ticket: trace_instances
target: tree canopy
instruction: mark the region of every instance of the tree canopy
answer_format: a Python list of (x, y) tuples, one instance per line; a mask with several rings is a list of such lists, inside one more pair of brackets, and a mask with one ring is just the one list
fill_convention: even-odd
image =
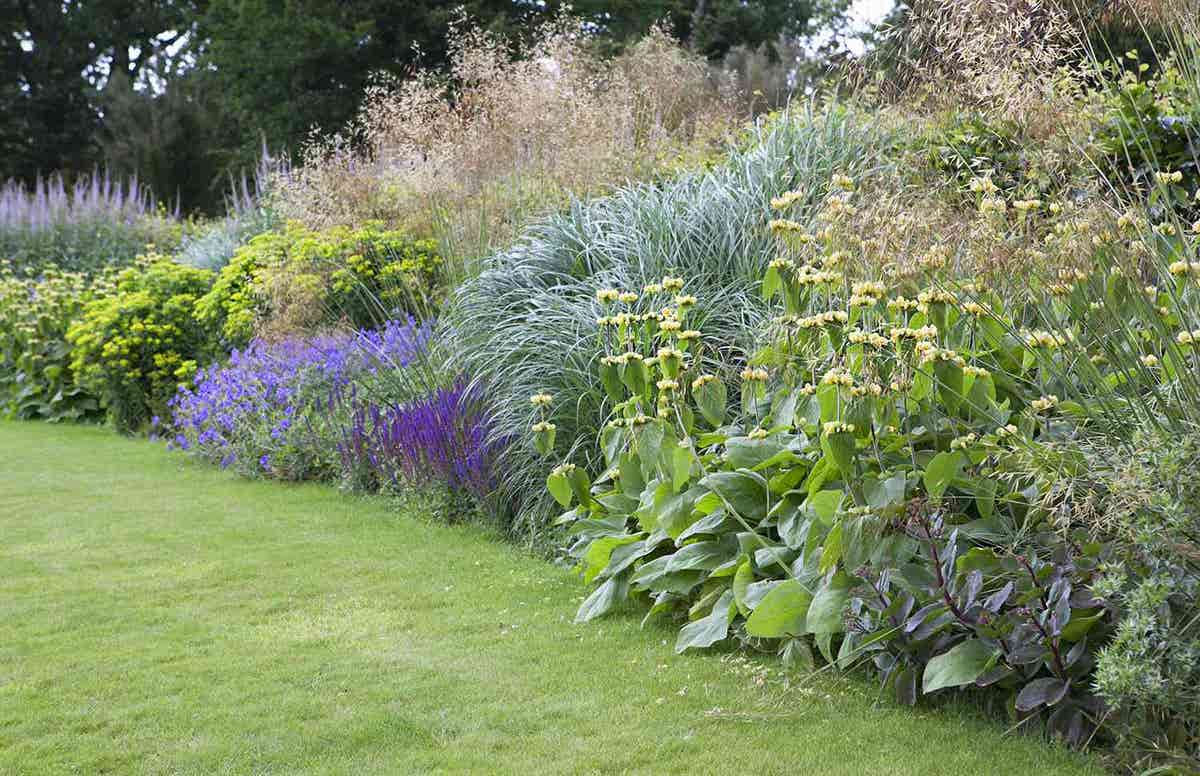
[[(312, 129), (335, 131), (353, 116), (370, 77), (378, 71), (402, 78), (418, 67), (437, 70), (447, 62), (450, 23), (463, 13), (477, 25), (515, 39), (566, 10), (565, 0), (465, 0), (460, 5), (431, 0), (116, 0), (45, 2), (38, 0), (0, 0), (9, 9), (0, 16), (0, 62), (9, 76), (0, 82), (0, 178), (32, 179), (55, 171), (80, 172), (107, 165), (119, 174), (141, 173), (163, 197), (180, 196), (187, 206), (212, 207), (216, 180), (239, 167), (249, 167), (264, 143), (272, 149), (294, 149)], [(782, 35), (805, 32), (812, 20), (844, 0), (574, 0), (570, 10), (599, 44), (615, 52), (659, 22), (694, 50), (715, 61), (737, 46), (770, 48)]]

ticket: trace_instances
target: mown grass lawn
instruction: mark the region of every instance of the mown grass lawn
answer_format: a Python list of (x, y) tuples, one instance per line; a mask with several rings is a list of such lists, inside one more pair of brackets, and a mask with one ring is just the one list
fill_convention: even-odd
[(571, 623), (583, 589), (574, 576), (467, 527), (449, 527), (393, 512), (382, 502), (351, 499), (328, 487), (246, 482), (193, 464), (144, 441), (124, 439), (100, 429), (0, 423), (0, 773), (568, 773), (1073, 774), (1099, 771), (1094, 762), (1033, 738), (1004, 735), (1003, 726), (954, 710), (906, 710), (876, 700), (872, 684), (827, 675), (785, 683), (774, 660), (760, 668), (732, 655), (674, 655), (672, 629), (640, 629), (637, 615), (584, 625)]

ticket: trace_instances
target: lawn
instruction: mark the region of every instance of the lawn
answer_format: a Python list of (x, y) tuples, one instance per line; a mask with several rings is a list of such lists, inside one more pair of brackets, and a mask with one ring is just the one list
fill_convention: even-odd
[(383, 501), (350, 498), (328, 487), (249, 482), (192, 463), (155, 445), (92, 428), (0, 423), (0, 752), (2, 773), (574, 773), (1067, 774), (1100, 772), (1094, 762), (1032, 737), (1005, 734), (1003, 725), (956, 709), (901, 709), (878, 699), (871, 683), (829, 675), (785, 677), (774, 658), (757, 663), (732, 654), (674, 655), (674, 628), (640, 627), (637, 614), (578, 626), (571, 619), (585, 588), (569, 572), (515, 550), (477, 529), (429, 523), (417, 515), (399, 515)]

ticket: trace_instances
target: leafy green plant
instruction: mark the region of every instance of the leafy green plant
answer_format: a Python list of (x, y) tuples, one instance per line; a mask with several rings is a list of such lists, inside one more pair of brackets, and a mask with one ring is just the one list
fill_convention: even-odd
[(33, 272), (48, 268), (90, 273), (114, 266), (125, 266), (150, 245), (167, 252), (177, 246), (187, 227), (187, 223), (155, 206), (152, 194), (135, 179), (121, 183), (99, 173), (79, 178), (69, 187), (60, 176), (39, 179), (29, 189), (11, 181), (0, 184), (0, 259), (9, 259), (17, 266)]
[[(917, 272), (895, 267), (873, 280), (841, 245), (857, 209), (854, 180), (837, 174), (813, 232), (788, 217), (770, 222), (783, 250), (767, 267), (760, 290), (777, 305), (734, 389), (712, 364), (720, 358), (693, 327), (707, 304), (687, 294), (683, 277), (665, 277), (652, 289), (671, 300), (603, 287), (594, 380), (613, 410), (598, 439), (597, 477), (573, 461), (556, 466), (547, 480), (584, 579), (598, 585), (579, 610), (580, 621), (602, 616), (630, 599), (646, 602), (649, 614), (684, 619), (676, 649), (703, 648), (729, 639), (778, 649), (787, 661), (871, 667), (901, 703), (953, 688), (987, 688), (1023, 724), (1037, 717), (1067, 742), (1081, 746), (1098, 734), (1130, 735), (1114, 724), (1139, 703), (1125, 676), (1139, 656), (1157, 660), (1156, 668), (1182, 688), (1193, 671), (1195, 615), (1192, 500), (1177, 480), (1171, 500), (1149, 500), (1117, 529), (1085, 518), (1113, 481), (1090, 486), (1085, 439), (1141, 428), (1184, 428), (1194, 413), (1198, 264), (1177, 259), (1197, 238), (1126, 215), (1101, 229), (1077, 212), (1035, 201), (1006, 202), (994, 191), (977, 193), (990, 240), (1022, 240), (1096, 263), (1093, 270), (1063, 269), (1011, 298), (947, 274), (940, 262)], [(1161, 741), (1189, 741), (1188, 719), (1143, 696), (1138, 719)], [(547, 456), (557, 455), (557, 404), (538, 392), (533, 448)], [(1180, 528), (1158, 543), (1133, 538), (1163, 522)], [(784, 212), (804, 198), (788, 193), (771, 203)], [(1166, 288), (1143, 285), (1145, 276), (1161, 273)]]
[(357, 229), (335, 227), (317, 232), (292, 221), (279, 231), (267, 231), (250, 240), (219, 273), (211, 291), (197, 304), (198, 319), (218, 329), (226, 342), (234, 347), (246, 344), (261, 325), (273, 326), (278, 333), (306, 331), (344, 319), (360, 329), (403, 313), (427, 313), (441, 296), (441, 260), (432, 241), (414, 240), (404, 232), (385, 229), (380, 222), (370, 222)]
[(199, 365), (215, 356), (214, 336), (196, 316), (196, 303), (211, 286), (212, 272), (181, 265), (161, 255), (152, 253), (139, 257), (135, 265), (117, 273), (112, 292), (86, 303), (80, 318), (69, 327), (66, 337), (72, 346), (71, 367), (80, 385), (99, 398), (111, 422), (121, 431), (136, 431), (159, 417), (168, 417), (167, 405), (180, 385), (190, 380)]
[(1175, 194), (1179, 199), (1171, 205), (1185, 205), (1200, 187), (1200, 93), (1195, 82), (1195, 52), (1179, 51), (1179, 57), (1168, 57), (1160, 69), (1148, 75), (1149, 64), (1138, 62), (1138, 55), (1131, 51), (1126, 55), (1133, 67), (1123, 68), (1111, 63), (1100, 70), (1106, 77), (1096, 96), (1099, 103), (1096, 119), (1095, 133), (1107, 167), (1105, 175), (1111, 182), (1132, 188), (1145, 196), (1161, 189), (1155, 184), (1158, 173), (1177, 174)]
[(71, 364), (71, 347), (67, 340), (67, 331), (89, 301), (105, 296), (111, 285), (111, 276), (103, 273), (90, 278), (80, 273), (64, 272), (50, 268), (38, 275), (15, 272), (10, 263), (0, 261), (0, 409), (5, 415), (22, 419), (41, 419), (53, 421), (93, 419), (100, 414), (97, 398), (77, 384)]
[[(793, 186), (807, 192), (795, 206), (798, 213), (818, 204), (834, 169), (862, 170), (880, 162), (891, 137), (844, 106), (813, 104), (765, 122), (719, 166), (657, 185), (635, 185), (604, 198), (578, 203), (531, 229), (521, 243), (486, 260), (480, 273), (455, 291), (446, 317), (463, 371), (486, 385), (497, 438), (511, 440), (523, 434), (528, 422), (528, 396), (542, 391), (571, 400), (555, 407), (551, 420), (557, 425), (555, 453), (585, 466), (599, 464), (590, 444), (602, 429), (612, 401), (595, 381), (594, 363), (603, 353), (596, 337), (603, 314), (594, 294), (597, 287), (612, 286), (642, 291), (668, 273), (688, 276), (691, 292), (708, 300), (696, 315), (711, 340), (707, 352), (721, 355), (721, 361), (736, 364), (754, 344), (754, 334), (767, 310), (755, 291), (772, 249), (766, 206), (771, 198)], [(513, 530), (528, 536), (543, 534), (553, 509), (543, 493), (546, 468), (527, 447), (510, 444), (501, 467), (503, 500), (516, 506)]]

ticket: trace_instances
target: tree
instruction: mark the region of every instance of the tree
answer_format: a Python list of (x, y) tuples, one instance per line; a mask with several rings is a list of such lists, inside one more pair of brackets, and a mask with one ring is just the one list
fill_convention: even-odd
[[(244, 164), (260, 149), (263, 136), (272, 148), (296, 148), (313, 128), (326, 132), (336, 132), (354, 116), (368, 79), (377, 71), (402, 76), (418, 64), (436, 69), (447, 61), (446, 28), (457, 13), (454, 4), (425, 0), (396, 3), (391, 0), (213, 0), (199, 25), (206, 44), (202, 58), (240, 131), (242, 142), (234, 156)], [(508, 33), (532, 22), (544, 10), (530, 3), (510, 0), (475, 0), (465, 3), (465, 12), (489, 28)]]
[(735, 47), (758, 48), (764, 45), (774, 54), (776, 42), (783, 36), (801, 36), (811, 31), (814, 25), (833, 17), (847, 5), (839, 0), (574, 0), (555, 0), (546, 4), (549, 10), (558, 10), (567, 5), (590, 24), (598, 36), (604, 37), (619, 45), (643, 35), (652, 24), (664, 22), (672, 34), (711, 60), (719, 60)]
[(124, 73), (123, 88), (137, 83), (151, 68), (162, 67), (182, 38), (187, 35), (203, 0), (108, 0), (100, 2), (25, 0), (3, 0), (5, 12), (0, 15), (0, 61), (7, 76), (0, 88), (0, 176), (29, 180), (43, 172), (85, 169), (99, 161), (95, 137), (102, 120), (96, 98), (107, 87), (110, 72)]

